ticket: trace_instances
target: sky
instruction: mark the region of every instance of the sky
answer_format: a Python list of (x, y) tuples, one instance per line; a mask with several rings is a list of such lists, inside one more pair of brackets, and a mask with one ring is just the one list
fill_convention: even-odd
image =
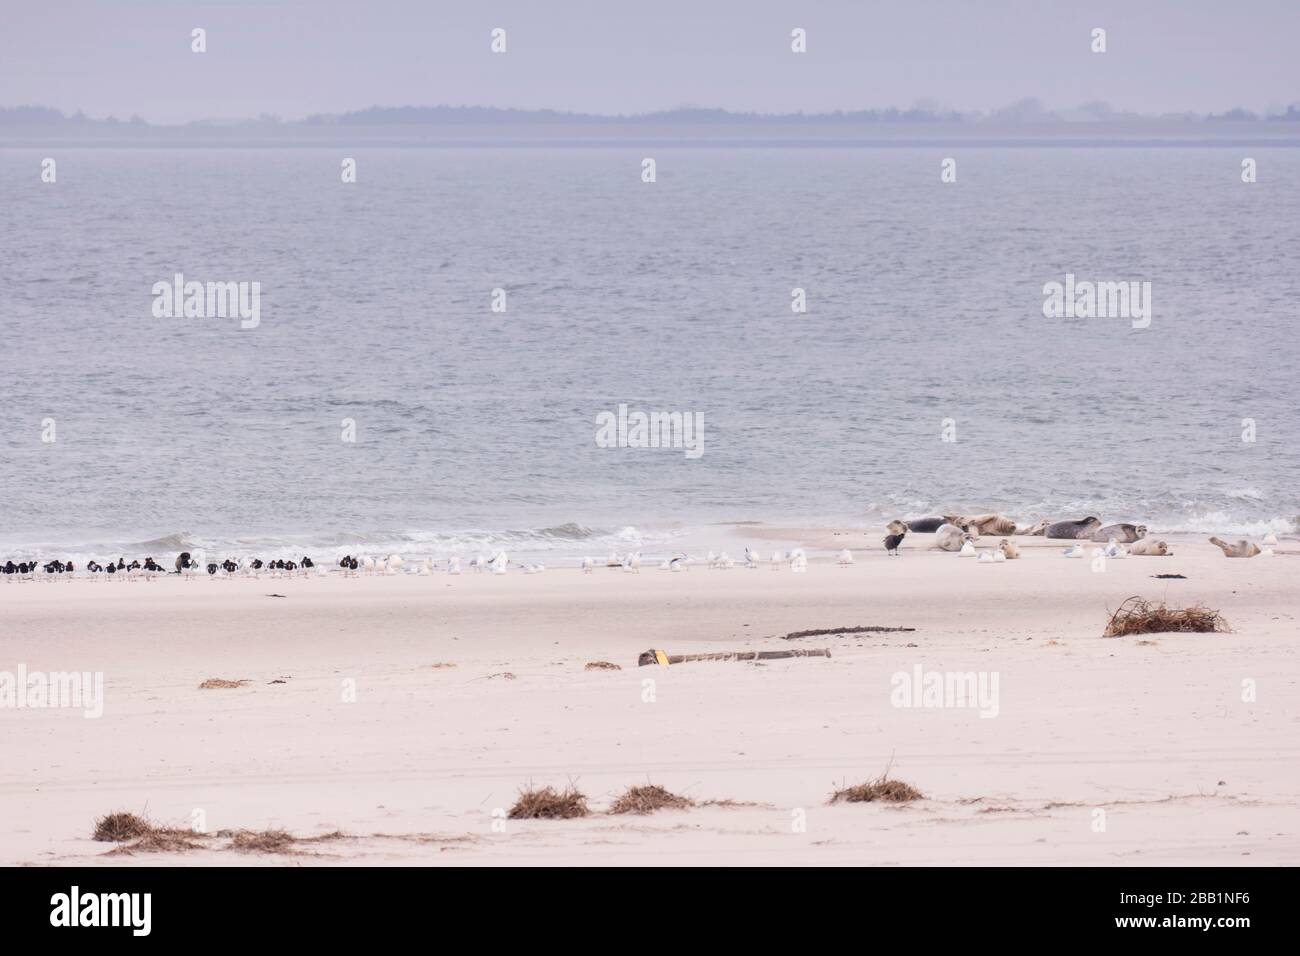
[[(1238, 106), (1260, 111), (1300, 101), (1300, 0), (646, 0), (205, 0), (2, 0), (0, 15), (0, 106), (41, 105), (98, 117), (139, 115), (156, 124), (276, 114), (285, 119), (384, 105), (474, 105), (618, 114), (697, 106), (764, 112), (814, 112), (913, 105), (921, 100), (963, 111), (988, 111), (1030, 96), (1059, 109), (1099, 100), (1134, 112), (1220, 112)], [(807, 31), (807, 54), (790, 52), (790, 33), (797, 26)], [(207, 30), (207, 53), (190, 52), (191, 29)], [(490, 32), (505, 28), (508, 53), (491, 53)], [(1091, 53), (1091, 30), (1106, 29), (1107, 53)]]

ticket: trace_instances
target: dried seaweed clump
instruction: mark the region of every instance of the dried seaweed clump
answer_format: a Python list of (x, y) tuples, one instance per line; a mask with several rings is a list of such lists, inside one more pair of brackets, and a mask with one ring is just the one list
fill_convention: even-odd
[(1183, 608), (1169, 607), (1164, 604), (1153, 604), (1135, 595), (1124, 601), (1112, 615), (1103, 636), (1108, 637), (1119, 637), (1140, 634), (1171, 632), (1192, 632), (1205, 633), (1230, 631), (1229, 625), (1218, 611), (1199, 605)]
[(923, 794), (915, 787), (901, 780), (889, 779), (886, 773), (868, 782), (836, 790), (832, 796), (830, 803), (847, 802), (875, 802), (900, 803), (923, 799)]
[(608, 812), (612, 814), (648, 814), (661, 809), (685, 809), (694, 805), (693, 801), (687, 798), (673, 793), (658, 785), (631, 786), (614, 801)]
[(195, 841), (196, 834), (190, 831), (176, 828), (153, 828), (134, 841), (121, 844), (110, 851), (107, 855), (132, 855), (138, 852), (152, 853), (157, 852), (179, 852), (191, 850), (204, 849), (204, 845)]
[(221, 831), (217, 835), (230, 837), (229, 849), (244, 852), (267, 853), (285, 853), (292, 852), (294, 844), (299, 841), (290, 833), (281, 829), (260, 831), (241, 830), (231, 831)]
[(148, 821), (132, 813), (119, 811), (107, 814), (96, 819), (92, 839), (101, 842), (121, 842), (142, 837), (154, 829)]
[(589, 812), (585, 796), (571, 785), (566, 790), (559, 792), (549, 786), (538, 789), (530, 788), (522, 790), (508, 814), (510, 819), (565, 819), (588, 816)]
[(95, 841), (121, 844), (109, 852), (114, 855), (130, 855), (136, 852), (172, 852), (204, 848), (202, 844), (195, 842), (196, 834), (190, 830), (179, 828), (155, 826), (146, 819), (131, 813), (118, 811), (108, 814), (96, 820), (92, 836)]

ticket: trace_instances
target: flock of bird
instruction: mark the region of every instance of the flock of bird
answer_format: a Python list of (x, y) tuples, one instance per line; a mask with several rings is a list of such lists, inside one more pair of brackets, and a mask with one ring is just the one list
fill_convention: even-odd
[[(310, 558), (304, 556), (300, 562), (280, 559), (265, 562), (260, 559), (226, 559), (221, 562), (205, 562), (202, 556), (183, 551), (177, 558), (172, 572), (157, 563), (152, 556), (127, 562), (124, 557), (102, 564), (92, 559), (86, 562), (83, 570), (85, 579), (96, 581), (102, 576), (109, 580), (132, 581), (139, 579), (150, 580), (162, 575), (173, 574), (189, 579), (205, 573), (210, 577), (243, 575), (258, 577), (264, 572), (272, 577), (307, 576), (316, 566)], [(8, 582), (15, 580), (76, 580), (79, 573), (73, 561), (52, 560), (44, 563), (33, 560), (15, 562), (10, 559), (0, 570)]]
[[(305, 555), (300, 560), (227, 558), (219, 562), (207, 561), (203, 552), (181, 552), (170, 572), (151, 557), (128, 562), (123, 558), (101, 564), (91, 559), (81, 570), (71, 561), (9, 560), (0, 570), (6, 581), (100, 579), (101, 575), (119, 581), (151, 580), (169, 574), (186, 580), (206, 575), (209, 579), (260, 578), (264, 573), (271, 578), (325, 576), (328, 572)], [(412, 561), (395, 554), (385, 557), (345, 555), (337, 563), (343, 577), (408, 574), (428, 576), (437, 573), (462, 574), (462, 559), (458, 554), (441, 561), (430, 559)], [(710, 552), (703, 559), (681, 554), (663, 560), (658, 566), (661, 571), (680, 572), (702, 565), (709, 569), (725, 570), (739, 566), (753, 570), (765, 565), (776, 571), (788, 565), (793, 572), (806, 572), (809, 560), (801, 547), (786, 553), (775, 551), (766, 562), (754, 551), (747, 547), (739, 562), (727, 553)], [(512, 562), (506, 551), (499, 551), (489, 557), (480, 553), (464, 565), (469, 572), (503, 575), (514, 567), (529, 575), (547, 571), (545, 564)], [(642, 570), (642, 554), (638, 551), (620, 555), (612, 552), (603, 562), (603, 566), (637, 574)], [(599, 562), (591, 557), (584, 557), (579, 564), (584, 573), (593, 573)], [(852, 564), (852, 554), (845, 550), (840, 557), (840, 564)]]

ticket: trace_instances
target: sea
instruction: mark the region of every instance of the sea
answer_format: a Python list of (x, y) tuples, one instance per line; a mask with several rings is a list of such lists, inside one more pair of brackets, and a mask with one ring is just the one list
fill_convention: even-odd
[[(934, 147), (859, 148), (55, 148), (0, 151), (0, 557), (205, 553), (261, 557), (393, 553), (419, 557), (496, 551), (567, 559), (638, 549), (652, 556), (709, 547), (753, 523), (881, 528), (888, 519), (960, 510), (1142, 522), (1159, 532), (1294, 535), (1300, 508), (1300, 315), (1300, 150), (1274, 147)], [(1047, 285), (1069, 282), (1149, 283), (1149, 316), (1046, 314)], [(233, 315), (173, 314), (158, 303), (179, 274), (188, 283), (240, 283), (257, 294), (256, 326)], [(622, 414), (659, 413), (663, 442), (601, 426)], [(699, 428), (695, 451), (674, 441), (673, 414)], [(55, 159), (55, 182), (42, 181), (43, 159)], [(1255, 182), (1243, 182), (1243, 160), (1254, 159)], [(344, 160), (355, 160), (355, 182), (343, 182)]]

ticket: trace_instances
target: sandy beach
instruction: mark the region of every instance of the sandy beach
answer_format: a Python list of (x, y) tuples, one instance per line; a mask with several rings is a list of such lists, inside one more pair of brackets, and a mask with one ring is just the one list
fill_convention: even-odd
[[(1172, 542), (1175, 555), (1108, 561), (1104, 573), (1060, 555), (1065, 543), (1021, 538), (1021, 559), (992, 565), (926, 549), (930, 535), (909, 535), (900, 558), (886, 557), (875, 531), (747, 527), (746, 535), (857, 549), (851, 567), (815, 557), (808, 571), (695, 568), (687, 573), (552, 568), (541, 574), (206, 580), (0, 584), (1, 670), (104, 672), (103, 716), (91, 720), (73, 708), (3, 710), (4, 767), (0, 777), (0, 862), (7, 864), (818, 864), (1271, 865), (1300, 863), (1300, 669), (1296, 541), (1283, 540), (1275, 556), (1231, 561), (1202, 539)], [(1233, 632), (1103, 639), (1108, 613), (1130, 595), (1220, 609)], [(115, 809), (141, 814), (158, 824), (205, 829), (200, 850), (130, 856), (89, 838), (96, 818)], [(996, 708), (896, 706), (894, 675), (973, 672), (996, 680)], [(586, 794), (593, 814), (574, 820), (503, 820), (522, 786), (571, 784)], [(828, 658), (637, 666), (638, 654), (654, 647), (675, 654), (792, 648), (829, 648)], [(829, 804), (832, 791), (886, 771), (925, 793), (912, 804)], [(636, 817), (603, 812), (626, 786), (650, 782), (692, 799), (697, 806)], [(215, 832), (282, 829), (306, 839), (283, 853), (238, 852)], [(783, 640), (788, 632), (870, 625), (916, 630)], [(247, 681), (235, 689), (199, 689), (208, 678)], [(621, 670), (585, 670), (590, 661), (615, 662)]]

